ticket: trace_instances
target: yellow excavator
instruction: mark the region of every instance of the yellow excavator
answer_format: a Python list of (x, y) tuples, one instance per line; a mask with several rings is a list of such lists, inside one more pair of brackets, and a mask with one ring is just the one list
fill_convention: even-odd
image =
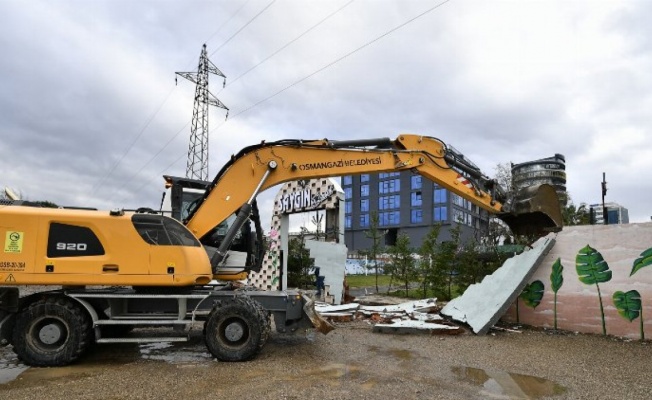
[[(281, 183), (294, 180), (380, 172), (412, 171), (459, 195), (506, 222), (516, 234), (541, 234), (562, 229), (561, 212), (555, 189), (548, 185), (526, 188), (506, 205), (502, 189), (459, 153), (436, 138), (403, 133), (393, 140), (387, 138), (344, 141), (318, 140), (285, 140), (248, 146), (233, 156), (210, 183), (195, 182), (194, 188), (202, 193), (183, 216), (179, 210), (184, 184), (167, 176), (167, 185), (172, 187), (174, 219), (150, 209), (101, 211), (85, 209), (57, 209), (36, 207), (21, 201), (6, 201), (0, 205), (0, 240), (4, 240), (0, 266), (0, 343), (12, 345), (19, 358), (29, 365), (42, 366), (66, 365), (76, 360), (94, 343), (101, 343), (187, 340), (189, 331), (195, 322), (204, 322), (204, 337), (208, 350), (220, 361), (241, 361), (253, 358), (265, 344), (271, 330), (270, 315), (274, 317), (277, 332), (294, 332), (306, 327), (327, 331), (328, 325), (311, 311), (309, 300), (297, 291), (260, 291), (240, 289), (234, 282), (246, 278), (249, 271), (260, 271), (265, 250), (256, 197), (262, 191)], [(172, 334), (142, 338), (128, 332), (132, 327), (172, 327)], [(18, 288), (30, 294), (20, 296)], [(58, 287), (52, 290), (44, 290), (49, 285)]]

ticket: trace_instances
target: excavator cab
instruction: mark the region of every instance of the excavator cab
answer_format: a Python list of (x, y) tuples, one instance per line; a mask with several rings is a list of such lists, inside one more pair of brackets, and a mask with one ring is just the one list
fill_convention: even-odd
[(505, 205), (502, 212), (497, 215), (510, 229), (514, 235), (535, 236), (544, 236), (551, 232), (557, 232), (561, 230), (563, 225), (563, 221), (559, 199), (556, 191), (554, 187), (548, 184), (543, 184), (526, 187), (521, 189), (516, 192), (510, 204)]

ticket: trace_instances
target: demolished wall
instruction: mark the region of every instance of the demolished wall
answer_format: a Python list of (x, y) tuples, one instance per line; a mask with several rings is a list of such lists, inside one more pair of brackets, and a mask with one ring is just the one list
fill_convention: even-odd
[(551, 236), (540, 239), (529, 249), (520, 254), (509, 259), (497, 270), (492, 274), (485, 277), (481, 282), (472, 285), (460, 296), (452, 300), (442, 309), (441, 314), (450, 317), (454, 320), (468, 324), (476, 334), (486, 334), (491, 327), (496, 323), (519, 295), (538, 266), (556, 242)]
[(540, 327), (580, 332), (613, 335), (635, 339), (652, 338), (652, 317), (645, 317), (652, 315), (652, 223), (615, 225), (597, 225), (566, 227), (556, 237), (555, 245), (537, 267), (517, 301), (512, 304), (502, 319), (506, 322), (519, 323)]
[(345, 245), (331, 242), (325, 242), (308, 240), (304, 242), (306, 247), (310, 252), (310, 257), (315, 259), (315, 267), (320, 267), (320, 275), (325, 277), (324, 281), (325, 289), (324, 298), (326, 303), (339, 305), (342, 301), (343, 296), (345, 272), (345, 265), (347, 254), (347, 249)]

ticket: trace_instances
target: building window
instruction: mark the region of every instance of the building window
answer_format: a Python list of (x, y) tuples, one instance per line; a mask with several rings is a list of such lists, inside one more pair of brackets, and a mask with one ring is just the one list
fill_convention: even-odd
[(380, 179), (383, 179), (391, 177), (400, 176), (400, 173), (398, 172), (392, 172), (390, 173), (380, 173), (379, 176)]
[(456, 209), (452, 209), (452, 220), (455, 222), (466, 225), (473, 226), (472, 217), (471, 215), (461, 210)]
[(360, 212), (369, 212), (369, 199), (361, 199), (360, 202)]
[(342, 185), (344, 186), (353, 184), (352, 183), (352, 176), (348, 175), (342, 177)]
[(345, 201), (345, 212), (346, 214), (350, 214), (352, 211), (352, 200), (351, 202), (350, 199)]
[(361, 214), (360, 217), (360, 227), (363, 228), (369, 227), (369, 214)]
[(390, 179), (392, 180), (380, 181), (379, 184), (379, 193), (382, 194), (392, 193), (399, 192), (400, 190), (400, 180), (398, 179)]
[(396, 225), (400, 224), (400, 212), (398, 211), (391, 211), (389, 212), (385, 212), (379, 213), (379, 225), (381, 226)]
[(422, 205), (422, 196), (421, 192), (412, 192), (411, 195), (411, 206), (413, 207), (417, 207)]
[(421, 223), (423, 222), (422, 217), (422, 210), (420, 209), (412, 209), (411, 212), (411, 223)]
[(346, 199), (351, 199), (352, 197), (352, 188), (350, 187), (345, 187), (344, 189), (343, 187), (345, 198)]
[(378, 207), (380, 210), (395, 209), (400, 207), (400, 195), (391, 195), (389, 196), (383, 196), (379, 197), (379, 207)]
[(370, 175), (368, 174), (363, 174), (361, 175), (360, 176), (360, 182), (368, 182), (369, 180)]
[(433, 218), (435, 222), (442, 221), (447, 221), (447, 207), (445, 206), (436, 206), (438, 207), (434, 207), (433, 214)]
[(447, 190), (443, 188), (437, 186), (434, 190), (434, 203), (446, 203), (447, 201)]
[(365, 184), (360, 186), (360, 196), (369, 196), (369, 185), (367, 184)]
[(345, 227), (346, 229), (350, 229), (351, 227), (352, 217), (350, 215), (346, 215), (348, 216), (345, 216)]
[(422, 177), (419, 175), (414, 175), (412, 176), (411, 177), (411, 189), (415, 190), (417, 189), (421, 189), (422, 187)]

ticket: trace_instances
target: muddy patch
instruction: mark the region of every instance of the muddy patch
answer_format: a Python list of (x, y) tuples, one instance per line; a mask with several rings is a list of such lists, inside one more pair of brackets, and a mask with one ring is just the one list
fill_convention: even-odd
[(453, 367), (452, 370), (458, 380), (464, 381), (480, 387), (480, 393), (484, 398), (503, 399), (537, 399), (545, 397), (560, 395), (566, 392), (566, 388), (556, 383), (546, 379), (533, 376), (505, 372), (503, 371), (493, 371), (467, 367)]

